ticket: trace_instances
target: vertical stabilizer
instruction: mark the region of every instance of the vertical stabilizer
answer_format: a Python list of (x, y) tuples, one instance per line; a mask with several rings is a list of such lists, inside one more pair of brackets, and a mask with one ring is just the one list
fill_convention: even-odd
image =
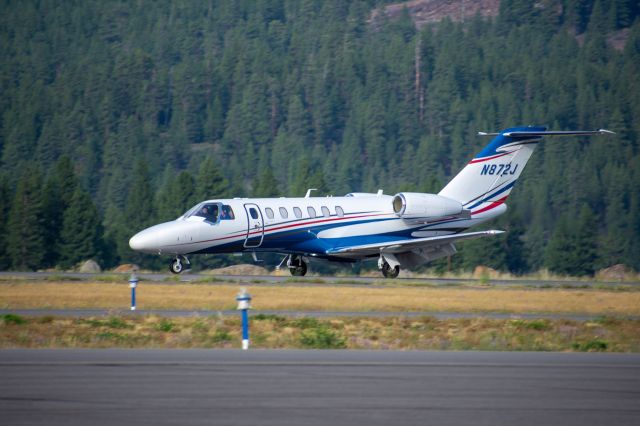
[(609, 134), (613, 132), (604, 129), (592, 131), (547, 131), (545, 127), (516, 127), (502, 131), (481, 151), (440, 191), (439, 195), (453, 199), (462, 203), (465, 210), (470, 210), (472, 215), (478, 215), (489, 211), (503, 204), (507, 198), (535, 148), (543, 136), (563, 136)]
[(541, 136), (506, 136), (505, 133), (524, 131), (543, 132), (547, 129), (543, 127), (519, 127), (505, 130), (499, 134), (463, 168), (461, 172), (452, 179), (438, 195), (444, 196), (461, 202), (466, 210), (470, 210), (473, 215), (488, 211), (504, 203), (539, 141), (541, 140)]

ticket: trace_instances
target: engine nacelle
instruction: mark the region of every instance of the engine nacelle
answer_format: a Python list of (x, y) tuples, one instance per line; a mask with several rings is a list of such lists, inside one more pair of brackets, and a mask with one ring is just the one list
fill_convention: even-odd
[(463, 207), (461, 203), (455, 200), (434, 194), (422, 193), (405, 193), (396, 194), (393, 198), (393, 211), (400, 217), (404, 219), (431, 219), (449, 216), (458, 216), (464, 214)]

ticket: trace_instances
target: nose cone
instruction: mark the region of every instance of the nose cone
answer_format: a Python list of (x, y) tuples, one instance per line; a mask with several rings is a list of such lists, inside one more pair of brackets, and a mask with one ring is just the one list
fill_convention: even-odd
[(156, 252), (158, 248), (158, 242), (155, 233), (150, 229), (146, 229), (132, 236), (129, 242), (129, 246), (135, 251), (148, 252)]

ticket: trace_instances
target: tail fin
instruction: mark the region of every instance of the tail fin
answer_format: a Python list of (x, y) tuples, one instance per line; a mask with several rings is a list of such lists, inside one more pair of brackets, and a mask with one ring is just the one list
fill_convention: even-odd
[(538, 143), (545, 136), (591, 135), (613, 133), (607, 130), (602, 129), (594, 131), (547, 131), (545, 127), (517, 127), (508, 129), (496, 134), (478, 133), (482, 135), (495, 135), (496, 137), (481, 151), (440, 191), (439, 195), (461, 202), (465, 210), (470, 210), (473, 216), (493, 209), (504, 203)]

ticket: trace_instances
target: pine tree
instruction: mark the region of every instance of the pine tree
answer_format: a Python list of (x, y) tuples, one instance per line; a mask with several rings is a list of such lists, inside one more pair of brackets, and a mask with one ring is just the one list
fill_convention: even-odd
[(229, 182), (225, 177), (220, 164), (216, 162), (212, 156), (207, 156), (200, 166), (198, 174), (196, 179), (195, 198), (199, 201), (210, 199), (220, 198), (229, 196)]
[(44, 204), (42, 187), (43, 177), (41, 170), (37, 167), (33, 166), (25, 170), (24, 175), (19, 180), (9, 216), (8, 223), (7, 251), (11, 260), (12, 268), (18, 270), (35, 270), (42, 266), (46, 253), (45, 247), (46, 237), (46, 225), (44, 215)]
[(148, 167), (144, 161), (139, 160), (136, 165), (133, 176), (131, 186), (128, 192), (125, 211), (124, 212), (124, 219), (127, 226), (132, 230), (139, 230), (148, 226), (152, 225), (154, 220), (153, 195)]
[(132, 252), (128, 244), (129, 238), (137, 232), (154, 224), (155, 220), (155, 213), (153, 192), (150, 182), (150, 176), (146, 163), (140, 159), (136, 165), (132, 179), (132, 183), (127, 196), (126, 206), (122, 216), (122, 221), (115, 226), (114, 238), (116, 239), (117, 251), (120, 258), (140, 263), (150, 258), (141, 254)]
[(568, 213), (561, 217), (547, 248), (546, 255), (546, 265), (552, 271), (560, 274), (577, 276), (588, 275), (594, 275), (597, 258), (597, 243), (596, 232), (594, 228), (595, 217), (589, 206), (583, 206), (576, 220), (570, 223), (573, 218)]
[(100, 215), (89, 194), (77, 188), (71, 199), (68, 207), (64, 212), (62, 226), (60, 233), (59, 249), (59, 265), (66, 269), (72, 267), (82, 260), (91, 259), (98, 261), (101, 254), (103, 229), (101, 223)]
[(523, 239), (525, 233), (520, 219), (516, 217), (517, 218), (511, 220), (509, 225), (507, 225), (505, 229), (507, 232), (504, 250), (505, 250), (506, 262), (506, 266), (510, 273), (517, 274), (521, 274), (529, 270), (529, 266), (527, 260), (527, 253)]
[(559, 274), (568, 275), (572, 275), (577, 268), (576, 262), (573, 255), (575, 248), (575, 244), (570, 227), (568, 215), (562, 215), (557, 223), (554, 231), (545, 251), (545, 266), (551, 271)]
[(11, 204), (11, 191), (7, 177), (3, 174), (0, 174), (0, 270), (4, 270), (8, 269), (11, 263), (7, 252), (8, 228), (8, 221)]
[(70, 206), (71, 200), (79, 185), (78, 180), (74, 171), (74, 166), (69, 157), (63, 156), (56, 163), (52, 171), (45, 184), (44, 191), (44, 217), (46, 224), (46, 255), (44, 261), (44, 265), (48, 267), (54, 266), (57, 262), (59, 257), (58, 251), (60, 235), (63, 225), (63, 219), (66, 209)]
[(280, 191), (278, 188), (278, 183), (275, 177), (271, 168), (265, 168), (261, 174), (257, 178), (253, 186), (254, 189), (252, 197), (276, 197), (281, 195)]
[(595, 272), (595, 267), (598, 259), (597, 248), (597, 231), (594, 225), (597, 221), (593, 212), (588, 206), (584, 205), (581, 210), (577, 219), (575, 234), (575, 241), (574, 245), (576, 264), (573, 274), (579, 276), (588, 275), (592, 276)]
[(465, 270), (473, 271), (476, 266), (484, 265), (497, 270), (507, 270), (507, 252), (505, 248), (506, 235), (497, 235), (499, 236), (488, 237), (464, 242), (460, 244), (461, 248), (462, 266)]
[(194, 179), (188, 172), (184, 171), (169, 180), (161, 189), (158, 194), (156, 204), (158, 217), (160, 221), (166, 221), (175, 219), (181, 215), (196, 203), (208, 199), (212, 197), (195, 197), (196, 188)]

